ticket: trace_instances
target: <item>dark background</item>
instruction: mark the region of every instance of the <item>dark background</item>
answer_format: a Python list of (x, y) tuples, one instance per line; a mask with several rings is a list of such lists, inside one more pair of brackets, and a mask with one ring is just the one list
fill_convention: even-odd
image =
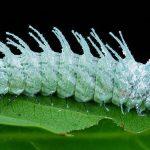
[[(116, 43), (108, 34), (109, 30), (117, 34), (119, 30), (121, 30), (130, 49), (132, 53), (137, 61), (145, 63), (150, 57), (150, 25), (149, 21), (150, 19), (150, 15), (149, 9), (144, 6), (140, 4), (137, 8), (137, 1), (135, 6), (130, 4), (126, 6), (123, 2), (119, 6), (113, 7), (110, 3), (102, 4), (103, 3), (98, 4), (93, 1), (85, 2), (83, 4), (79, 3), (75, 3), (72, 1), (61, 4), (60, 2), (52, 3), (50, 0), (48, 4), (43, 1), (39, 2), (35, 1), (35, 3), (28, 2), (26, 4), (21, 1), (12, 5), (9, 1), (6, 5), (1, 5), (4, 9), (0, 9), (0, 40), (4, 42), (6, 37), (5, 32), (7, 31), (12, 32), (24, 39), (34, 51), (41, 51), (37, 44), (28, 34), (28, 26), (31, 25), (39, 30), (46, 38), (53, 49), (60, 52), (60, 46), (58, 41), (51, 31), (54, 26), (58, 27), (63, 32), (70, 44), (73, 51), (82, 54), (82, 50), (80, 46), (72, 34), (71, 29), (78, 31), (86, 36), (90, 33), (90, 28), (94, 27), (98, 34), (100, 34), (103, 40), (104, 41), (110, 43), (112, 47), (119, 51), (118, 45)], [(11, 47), (16, 54), (19, 54), (19, 51)], [(97, 55), (94, 49), (92, 49), (92, 53), (97, 56)]]

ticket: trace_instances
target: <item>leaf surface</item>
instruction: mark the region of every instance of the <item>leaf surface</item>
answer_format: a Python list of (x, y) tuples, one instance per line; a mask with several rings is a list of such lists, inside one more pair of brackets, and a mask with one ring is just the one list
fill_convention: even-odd
[(117, 126), (116, 125), (112, 120), (104, 119), (102, 120), (101, 120), (97, 126), (94, 126), (84, 130), (76, 131), (70, 133), (70, 136), (69, 134), (65, 136), (62, 134), (58, 135), (43, 129), (30, 127), (21, 127), (11, 126), (1, 125), (0, 128), (0, 149), (10, 150), (27, 150), (25, 149), (32, 150), (47, 150), (51, 149), (60, 150), (70, 150), (68, 149), (77, 150), (89, 150), (93, 149), (96, 150), (103, 149), (103, 150), (107, 149), (116, 150), (134, 150), (132, 149), (141, 150), (148, 150), (150, 146), (149, 138), (150, 132), (150, 131), (139, 133), (141, 134), (136, 134), (132, 133), (124, 132), (122, 128)]
[(74, 99), (61, 99), (55, 96), (49, 97), (45, 97), (39, 96), (35, 98), (31, 98), (23, 96), (19, 96), (16, 98), (10, 95), (6, 95), (1, 99), (0, 104), (0, 124), (7, 125), (19, 126), (32, 127), (36, 127), (40, 128), (45, 129), (53, 133), (63, 134), (73, 131), (85, 129), (98, 124), (102, 119), (106, 119), (111, 120), (118, 126), (129, 132), (136, 133), (142, 132), (150, 129), (150, 115), (148, 114), (144, 116), (138, 116), (135, 110), (131, 111), (131, 112), (124, 115), (121, 113), (120, 108), (112, 105), (109, 105), (108, 107), (110, 111), (106, 111), (105, 107), (100, 107), (99, 104), (92, 102), (84, 104), (74, 101)]

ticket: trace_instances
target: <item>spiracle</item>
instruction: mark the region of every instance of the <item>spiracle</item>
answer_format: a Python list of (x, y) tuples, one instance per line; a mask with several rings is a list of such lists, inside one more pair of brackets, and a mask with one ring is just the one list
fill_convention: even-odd
[[(91, 29), (90, 36), (85, 39), (80, 33), (73, 31), (72, 32), (76, 39), (82, 47), (84, 53), (80, 55), (74, 53), (65, 37), (58, 28), (54, 27), (52, 31), (61, 43), (61, 53), (54, 52), (48, 43), (41, 33), (31, 26), (29, 26), (30, 31), (29, 34), (39, 45), (39, 47), (43, 50), (41, 53), (33, 52), (27, 44), (20, 38), (12, 33), (6, 32), (7, 36), (8, 36), (6, 44), (0, 42), (0, 51), (5, 55), (4, 58), (0, 59), (0, 94), (3, 95), (9, 93), (17, 95), (24, 94), (29, 96), (33, 96), (39, 92), (44, 96), (48, 96), (55, 93), (62, 98), (66, 98), (74, 96), (76, 101), (81, 102), (86, 102), (92, 100), (105, 106), (105, 104), (111, 102), (116, 105), (121, 107), (122, 113), (125, 105), (128, 111), (133, 108), (136, 108), (137, 112), (140, 113), (145, 110), (150, 110), (150, 59), (145, 64), (136, 62), (129, 49), (120, 31), (119, 30), (120, 39), (112, 33), (110, 34), (116, 41), (121, 48), (125, 57), (123, 58), (112, 48), (108, 44), (104, 44), (99, 36), (94, 29)], [(90, 42), (100, 56), (100, 58), (94, 57), (91, 52), (88, 42)], [(19, 55), (13, 54), (10, 50), (9, 45), (15, 46), (22, 53)], [(115, 59), (112, 54), (116, 57)]]

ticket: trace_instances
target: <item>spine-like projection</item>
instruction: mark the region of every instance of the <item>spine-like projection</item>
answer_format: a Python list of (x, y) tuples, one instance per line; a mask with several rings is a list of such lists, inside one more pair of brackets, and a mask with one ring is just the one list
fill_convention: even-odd
[[(145, 64), (136, 62), (131, 53), (120, 32), (120, 39), (110, 32), (110, 34), (118, 43), (121, 48), (125, 58), (121, 58), (108, 44), (104, 44), (100, 38), (96, 33), (94, 29), (91, 30), (90, 36), (86, 39), (79, 33), (72, 31), (73, 34), (83, 49), (83, 55), (74, 54), (69, 44), (64, 36), (59, 29), (55, 28), (52, 31), (60, 41), (62, 48), (62, 52), (58, 53), (53, 51), (50, 46), (41, 33), (40, 33), (33, 27), (29, 26), (30, 30), (29, 35), (38, 43), (40, 48), (44, 51), (40, 53), (33, 52), (25, 42), (17, 36), (11, 33), (7, 32), (8, 37), (7, 40), (7, 45), (1, 42), (0, 43), (0, 51), (6, 56), (2, 59), (0, 59), (0, 95), (8, 93), (19, 95), (22, 93), (29, 96), (33, 96), (40, 91), (42, 95), (47, 96), (57, 92), (58, 97), (65, 98), (74, 96), (76, 101), (85, 102), (92, 100), (102, 105), (111, 102), (116, 105), (120, 106), (122, 111), (124, 105), (129, 110), (136, 107), (137, 112), (140, 113), (146, 109), (150, 110), (150, 60)], [(94, 57), (91, 53), (87, 41), (88, 40), (97, 51), (101, 58)], [(14, 46), (21, 51), (21, 55), (15, 55), (9, 50), (9, 45)], [(116, 59), (111, 54), (115, 55)]]

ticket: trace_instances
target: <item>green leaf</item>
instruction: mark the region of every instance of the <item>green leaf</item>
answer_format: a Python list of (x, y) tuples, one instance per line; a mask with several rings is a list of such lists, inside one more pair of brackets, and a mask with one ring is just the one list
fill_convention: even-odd
[(96, 125), (103, 119), (107, 119), (111, 120), (119, 126), (126, 130), (134, 133), (141, 132), (145, 131), (150, 129), (150, 117), (148, 113), (146, 116), (138, 116), (134, 110), (127, 114), (123, 115), (118, 107), (111, 105), (107, 107), (111, 110), (107, 112), (104, 107), (100, 107), (99, 104), (92, 102), (84, 104), (77, 102), (72, 98), (67, 100), (61, 99), (56, 96), (50, 97), (45, 97), (39, 96), (35, 98), (31, 98), (23, 96), (19, 96), (15, 98), (11, 95), (6, 95), (1, 99), (0, 104), (0, 124), (7, 125), (34, 127), (45, 129), (53, 133), (65, 134), (77, 130), (81, 130)]
[(117, 126), (116, 125), (112, 120), (104, 119), (102, 120), (101, 120), (97, 126), (94, 126), (84, 130), (71, 132), (71, 135), (66, 136), (60, 135), (58, 135), (42, 129), (30, 127), (21, 127), (11, 126), (1, 125), (0, 128), (0, 149), (9, 150), (28, 150), (47, 150), (51, 149), (58, 150), (85, 150), (83, 149), (90, 150), (92, 149), (97, 150), (101, 149), (103, 150), (107, 149), (114, 150), (134, 150), (132, 149), (141, 150), (148, 150), (150, 146), (149, 138), (150, 134), (150, 131), (145, 132), (138, 134), (124, 132), (122, 128)]

